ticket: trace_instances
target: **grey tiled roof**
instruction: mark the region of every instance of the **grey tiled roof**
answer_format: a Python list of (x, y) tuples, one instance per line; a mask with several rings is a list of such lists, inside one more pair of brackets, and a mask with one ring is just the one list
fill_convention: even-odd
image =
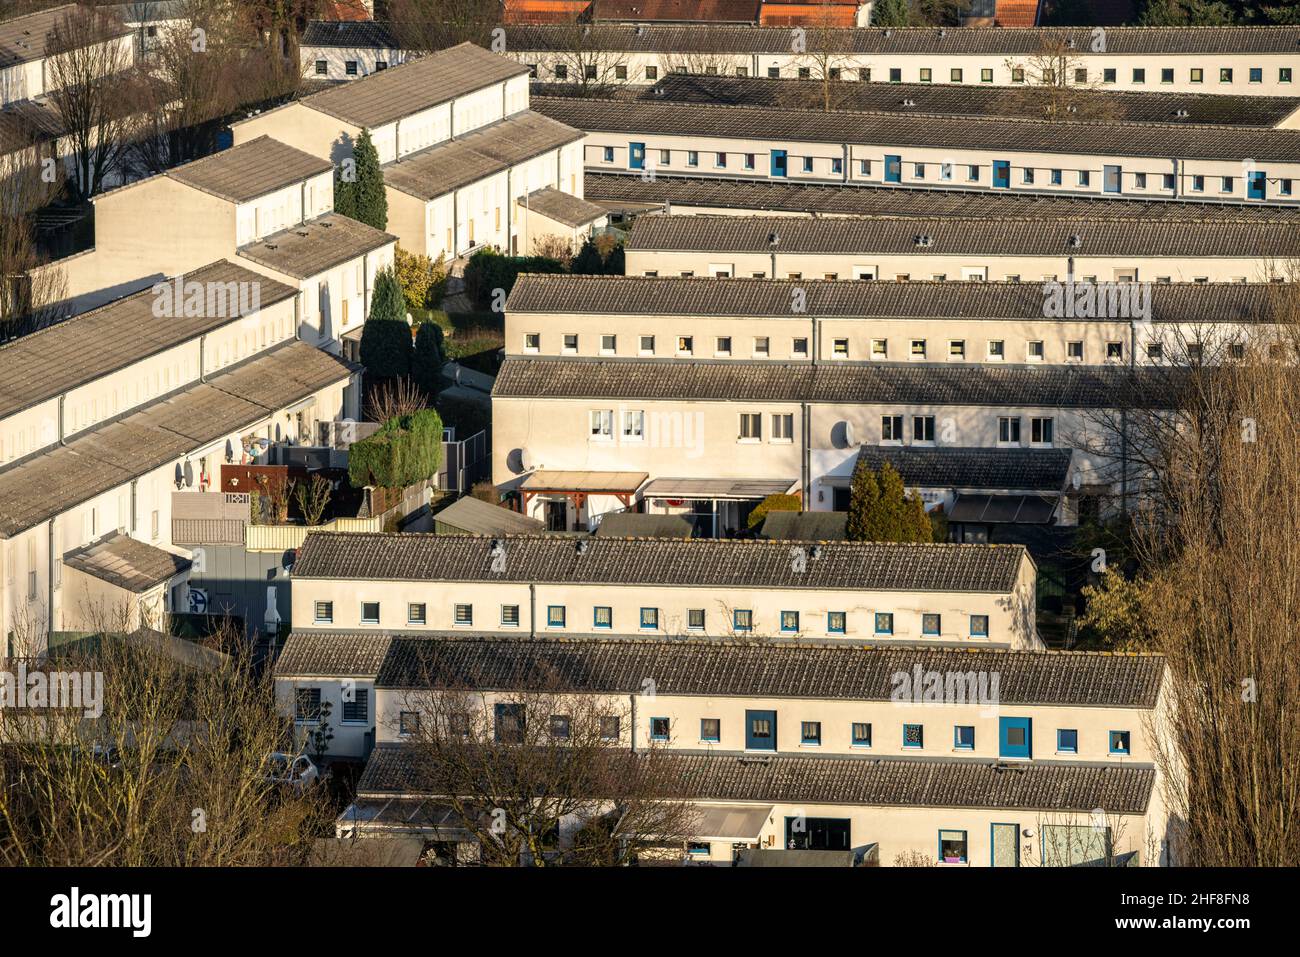
[[(838, 53), (920, 54), (935, 55), (988, 54), (990, 66), (1002, 65), (998, 57), (1016, 54), (1032, 55), (1072, 41), (1080, 53), (1091, 50), (1092, 28), (1034, 28), (1012, 29), (967, 27), (942, 31), (929, 27), (883, 29), (872, 27), (828, 31), (820, 47)], [(634, 26), (596, 25), (585, 37), (586, 49), (670, 53), (705, 52), (790, 54), (790, 28), (692, 24), (681, 26)], [(1105, 55), (1119, 57), (1136, 54), (1167, 54), (1294, 53), (1300, 45), (1300, 26), (1270, 27), (1107, 27)], [(565, 25), (515, 25), (506, 27), (508, 49), (524, 52), (573, 49), (573, 27)]]
[(504, 571), (493, 572), (492, 539), (485, 536), (410, 534), (360, 534), (319, 532), (310, 534), (299, 551), (293, 574), (297, 578), (424, 581), (521, 582), (771, 587), (858, 590), (900, 590), (1009, 593), (1027, 553), (1019, 546), (844, 542), (828, 545), (817, 559), (809, 558), (804, 572), (793, 571), (789, 545), (778, 542), (731, 540), (634, 539), (594, 537), (576, 541), (566, 537), (518, 536), (500, 538), (505, 551)]
[[(77, 8), (75, 3), (47, 8), (30, 14), (8, 18), (0, 23), (0, 69), (46, 57), (49, 33)], [(114, 18), (106, 24), (106, 36), (122, 36), (132, 32)]]
[[(526, 274), (519, 277), (506, 303), (506, 313), (747, 317), (791, 318), (797, 297), (808, 316), (844, 318), (1025, 319), (1044, 321), (1044, 295), (1042, 283), (895, 282), (693, 277), (647, 277)], [(1254, 283), (1158, 284), (1151, 286), (1151, 321), (1259, 322), (1290, 314), (1296, 294), (1289, 284)]]
[(829, 541), (846, 539), (847, 512), (830, 511), (771, 511), (766, 515), (760, 530), (761, 537), (769, 539), (795, 541)]
[(62, 558), (65, 566), (100, 579), (119, 588), (140, 594), (191, 568), (191, 560), (120, 533), (115, 533), (104, 538), (66, 553)]
[[(152, 312), (158, 300), (150, 287), (0, 346), (0, 365), (5, 373), (0, 379), (0, 417), (7, 416), (183, 343), (239, 318), (239, 296), (228, 297), (228, 307), (223, 309), (214, 297), (214, 311), (225, 315), (175, 316), (161, 318)], [(179, 279), (203, 283), (257, 283), (260, 309), (294, 296), (297, 290), (228, 261), (221, 260), (185, 274)]]
[(692, 538), (694, 526), (690, 516), (681, 514), (653, 514), (630, 512), (615, 512), (602, 515), (592, 534), (609, 537), (658, 538)]
[(357, 49), (400, 49), (401, 45), (391, 24), (385, 21), (336, 21), (315, 20), (307, 22), (300, 41), (301, 48), (318, 47), (327, 47)]
[(299, 279), (309, 278), (396, 241), (396, 237), (369, 225), (335, 212), (330, 212), (305, 223), (291, 227), (240, 248), (238, 256)]
[(497, 535), (516, 533), (538, 533), (544, 531), (544, 523), (503, 506), (486, 502), (471, 496), (464, 496), (433, 515), (435, 526), (444, 525), (461, 532), (476, 534)]
[[(784, 755), (757, 757), (725, 752), (700, 753), (661, 751), (655, 753), (656, 780), (666, 782), (661, 797), (678, 799), (953, 808), (975, 808), (1089, 812), (1099, 807), (1110, 813), (1143, 813), (1147, 809), (1155, 783), (1155, 769), (1148, 765), (1091, 765), (1058, 763), (1030, 763), (1009, 767), (981, 760), (911, 760), (904, 758)], [(375, 748), (357, 785), (358, 796), (430, 793), (433, 779), (422, 767), (428, 758), (418, 745), (384, 744)], [(633, 752), (611, 749), (605, 760), (631, 765), (639, 759)]]
[(857, 458), (876, 471), (887, 461), (899, 472), (904, 484), (910, 487), (949, 487), (954, 488), (1032, 490), (1059, 492), (1067, 479), (1072, 454), (1070, 449), (1031, 449), (888, 447), (863, 445)]
[(1141, 370), (1132, 378), (1121, 368), (1074, 366), (1004, 366), (895, 363), (836, 363), (819, 365), (737, 360), (720, 361), (539, 359), (506, 358), (491, 392), (494, 398), (532, 398), (651, 399), (941, 405), (1002, 407), (1010, 405), (1049, 408), (1113, 409), (1124, 405), (1157, 408), (1170, 384), (1168, 378)]
[[(1291, 97), (1160, 92), (1117, 92), (1075, 88), (1066, 99), (1054, 87), (1030, 86), (1007, 87), (941, 83), (837, 82), (829, 87), (829, 109), (896, 113), (1004, 117), (1168, 123), (1184, 126), (1213, 125), (1272, 128), (1300, 108), (1300, 98)], [(631, 85), (602, 90), (602, 96), (622, 100), (823, 109), (827, 101), (825, 85), (819, 81), (670, 73), (653, 85)], [(534, 96), (572, 96), (572, 86), (555, 83), (533, 83)]]
[(372, 677), (377, 674), (389, 649), (391, 638), (388, 634), (372, 632), (294, 631), (287, 639), (275, 663), (276, 678), (303, 677)]
[(527, 72), (526, 66), (468, 43), (463, 43), (304, 98), (298, 102), (359, 127), (374, 128), (430, 108)]
[(582, 138), (584, 133), (535, 112), (524, 111), (455, 139), (443, 142), (383, 166), (385, 185), (427, 201)]
[[(672, 215), (638, 217), (626, 245), (627, 250), (749, 252), (770, 253), (772, 235), (778, 237), (777, 253), (871, 253), (916, 255), (1089, 256), (1140, 256), (1230, 258), (1242, 257), (1286, 259), (1300, 251), (1300, 224), (1294, 220), (1268, 223), (1224, 220), (1182, 221), (1091, 218), (1060, 220), (989, 218), (974, 219), (905, 217), (864, 219)], [(929, 245), (918, 244), (917, 236), (930, 237)]]
[(889, 701), (897, 691), (897, 674), (975, 672), (998, 677), (997, 697), (1001, 705), (1069, 705), (1153, 708), (1160, 690), (1165, 658), (1156, 655), (869, 646), (850, 644), (663, 639), (525, 639), (395, 636), (375, 680), (378, 688), (474, 688), (481, 691), (536, 690), (590, 693), (642, 694), (649, 678), (657, 695), (805, 698)]
[(10, 537), (223, 437), (242, 430), (330, 385), (346, 380), (357, 368), (302, 341), (291, 341), (216, 374), (177, 393), (73, 437), (66, 444), (0, 470), (0, 536)]
[(589, 200), (609, 207), (671, 204), (706, 208), (867, 216), (952, 216), (957, 217), (1064, 218), (1093, 217), (1147, 221), (1155, 219), (1199, 220), (1220, 218), (1247, 221), (1284, 220), (1295, 222), (1300, 215), (1300, 206), (1214, 202), (1134, 200), (1027, 194), (1014, 191), (944, 189), (745, 180), (738, 178), (677, 176), (661, 170), (652, 181), (634, 173), (617, 174), (587, 170), (584, 180), (584, 193)]
[(1293, 162), (1300, 153), (1300, 130), (1290, 130), (1102, 122), (1065, 122), (1036, 119), (981, 118), (840, 111), (836, 112), (701, 104), (533, 97), (532, 108), (566, 124), (590, 132), (694, 136), (707, 129), (710, 137), (880, 146), (901, 149), (913, 147), (1015, 151), (1078, 156), (1171, 157), (1239, 162), (1248, 157), (1261, 161)]
[(575, 227), (587, 225), (606, 215), (605, 210), (578, 197), (561, 191), (552, 187), (546, 187), (535, 191), (517, 200), (518, 204), (564, 225)]
[(264, 135), (225, 150), (169, 170), (165, 175), (195, 188), (235, 203), (245, 202), (331, 170), (332, 166), (329, 160), (314, 156)]

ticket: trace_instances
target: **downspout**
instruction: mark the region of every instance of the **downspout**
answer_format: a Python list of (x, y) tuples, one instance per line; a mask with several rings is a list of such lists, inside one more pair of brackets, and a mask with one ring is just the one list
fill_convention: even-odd
[(55, 529), (54, 524), (55, 520), (52, 516), (47, 523), (48, 531), (47, 554), (48, 573), (47, 630), (47, 651), (52, 644), (54, 632), (55, 604)]
[(1172, 159), (1174, 177), (1174, 193), (1173, 198), (1178, 199), (1182, 193), (1181, 184), (1180, 162), (1177, 157)]
[(368, 317), (370, 297), (370, 279), (369, 260), (370, 252), (363, 253), (362, 262), (363, 269), (362, 284), (363, 312), (362, 317), (363, 321)]
[(505, 216), (507, 232), (506, 237), (506, 249), (512, 256), (514, 252), (511, 244), (513, 236), (513, 213), (515, 206), (514, 200), (512, 198), (512, 169), (507, 167), (507, 183)]
[(66, 394), (60, 394), (58, 401), (58, 443), (61, 447), (66, 445), (65, 417), (66, 411)]
[(537, 634), (536, 627), (536, 617), (535, 613), (536, 605), (536, 583), (529, 583), (529, 610), (530, 632), (530, 638), (536, 638)]
[(199, 337), (199, 379), (200, 383), (206, 382), (205, 358), (206, 346), (206, 334)]
[(849, 181), (850, 165), (850, 147), (846, 142), (843, 146), (843, 159), (842, 163), (843, 167), (841, 177), (842, 182), (846, 183)]
[(630, 749), (632, 753), (637, 753), (637, 695), (634, 691), (629, 697), (630, 701)]
[(801, 402), (801, 437), (802, 511), (810, 511), (809, 507), (811, 492), (811, 445), (810, 441), (811, 409), (808, 402)]
[(452, 191), (453, 205), (453, 225), (451, 247), (451, 252), (453, 260), (458, 257), (457, 249), (459, 236), (459, 217), (458, 215), (459, 189)]
[(138, 479), (133, 479), (130, 486), (130, 528), (132, 533), (138, 532)]

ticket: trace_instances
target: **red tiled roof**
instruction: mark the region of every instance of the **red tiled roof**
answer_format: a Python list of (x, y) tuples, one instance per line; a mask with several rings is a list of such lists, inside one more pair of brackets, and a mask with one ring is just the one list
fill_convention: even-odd
[(997, 0), (995, 11), (995, 22), (1002, 27), (1034, 27), (1036, 23), (1039, 4), (1039, 0)]
[(515, 24), (538, 24), (575, 22), (590, 7), (590, 0), (505, 0), (504, 22)]
[(663, 21), (680, 22), (707, 22), (754, 23), (758, 21), (760, 0), (595, 0), (593, 11), (595, 20), (650, 22)]
[(334, 22), (352, 22), (369, 21), (373, 19), (371, 12), (361, 0), (322, 0), (319, 19)]
[(774, 2), (768, 0), (761, 6), (760, 23), (765, 26), (804, 25), (854, 27), (858, 3), (854, 0), (827, 0), (804, 3)]

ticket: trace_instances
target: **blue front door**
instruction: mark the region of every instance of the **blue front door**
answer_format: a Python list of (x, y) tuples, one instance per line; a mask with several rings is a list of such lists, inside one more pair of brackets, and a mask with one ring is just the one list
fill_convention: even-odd
[(1103, 169), (1103, 186), (1104, 192), (1117, 194), (1122, 192), (1122, 167), (1115, 165), (1106, 165)]
[(999, 756), (1009, 758), (1032, 758), (1032, 722), (1030, 718), (1001, 717), (999, 723)]
[(1248, 188), (1248, 198), (1254, 200), (1264, 200), (1266, 197), (1266, 173), (1261, 171), (1252, 171), (1249, 175), (1247, 180)]
[(787, 177), (787, 151), (783, 150), (771, 150), (771, 176), (776, 177)]
[(777, 717), (775, 711), (746, 710), (745, 746), (747, 750), (776, 751), (777, 747), (776, 741)]
[(1010, 161), (996, 160), (993, 163), (993, 186), (997, 188), (1008, 188), (1010, 183)]
[(885, 182), (890, 182), (897, 183), (901, 182), (901, 156), (895, 155), (886, 155), (884, 158), (884, 178)]
[(644, 169), (645, 163), (645, 143), (631, 142), (629, 145), (629, 165), (631, 169)]

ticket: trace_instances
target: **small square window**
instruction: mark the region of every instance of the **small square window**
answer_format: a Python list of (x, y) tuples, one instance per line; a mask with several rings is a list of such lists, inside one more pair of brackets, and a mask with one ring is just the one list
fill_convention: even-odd
[(342, 707), (342, 721), (347, 722), (369, 722), (369, 689), (353, 688), (350, 695), (345, 691)]
[(783, 633), (799, 632), (799, 612), (795, 611), (782, 611), (780, 617), (780, 626)]
[(1221, 68), (1219, 72), (1220, 83), (1233, 83), (1233, 68)]
[(877, 612), (874, 616), (874, 626), (876, 635), (892, 635), (894, 630), (894, 617), (892, 613), (885, 613)]
[(1174, 81), (1174, 68), (1161, 68), (1161, 84), (1172, 84)]
[(420, 726), (420, 716), (418, 712), (410, 711), (401, 711), (399, 714), (399, 734), (405, 736), (413, 735), (419, 732)]
[(1204, 72), (1202, 68), (1191, 68), (1189, 77), (1191, 83), (1198, 84), (1204, 81), (1203, 80)]
[(1292, 83), (1292, 68), (1288, 67), (1281, 67), (1279, 70), (1279, 83)]
[(655, 80), (658, 76), (658, 66), (647, 66), (645, 69), (645, 78), (648, 80)]
[(939, 830), (939, 857), (941, 862), (947, 864), (967, 864), (968, 860), (967, 831), (962, 830)]
[(903, 741), (902, 746), (906, 749), (919, 749), (923, 748), (923, 726), (919, 724), (903, 724)]
[(321, 688), (295, 688), (295, 721), (317, 721), (321, 715)]
[(1067, 359), (1074, 361), (1082, 361), (1084, 354), (1084, 345), (1082, 341), (1067, 341)]
[(700, 738), (702, 742), (716, 743), (720, 741), (720, 719), (714, 718), (705, 718), (701, 720), (700, 733)]
[(863, 722), (853, 722), (851, 730), (852, 740), (852, 745), (856, 747), (870, 747), (872, 742), (872, 727), (871, 723)]
[(833, 611), (828, 613), (827, 618), (827, 629), (829, 633), (836, 634), (844, 634), (846, 631), (846, 613), (842, 611)]
[(792, 344), (792, 355), (799, 357), (806, 357), (808, 353), (808, 339), (803, 337), (798, 337), (793, 339)]
[(456, 604), (454, 607), (454, 624), (461, 626), (468, 626), (473, 624), (473, 608), (471, 604)]
[(314, 621), (317, 623), (333, 623), (333, 605), (332, 601), (316, 601), (314, 607)]
[(646, 354), (653, 355), (655, 351), (655, 337), (652, 335), (642, 335), (639, 339), (639, 350), (641, 354)]
[(614, 148), (610, 146), (603, 147), (602, 157), (604, 162), (611, 163), (614, 161)]
[(670, 730), (670, 720), (666, 717), (652, 717), (650, 722), (651, 730), (651, 739), (657, 741), (665, 741), (669, 740)]
[(616, 335), (608, 334), (601, 335), (601, 350), (602, 354), (615, 354), (617, 350), (617, 339)]
[(408, 624), (417, 624), (421, 625), (426, 624), (427, 618), (426, 603), (408, 603)]
[(1133, 84), (1145, 84), (1145, 74), (1146, 72), (1144, 68), (1133, 68), (1132, 73), (1132, 80)]
[(609, 606), (595, 606), (593, 610), (593, 626), (598, 629), (608, 629), (612, 628), (612, 608)]
[(538, 351), (540, 347), (540, 334), (536, 333), (527, 333), (525, 336), (524, 347), (525, 351), (534, 352)]
[(926, 613), (922, 615), (922, 634), (929, 636), (938, 636), (941, 632), (941, 615), (934, 613)]
[(556, 739), (565, 740), (569, 739), (571, 734), (571, 720), (569, 715), (551, 715), (549, 719), (549, 728), (551, 737)]
[(1078, 749), (1078, 734), (1077, 729), (1058, 729), (1057, 736), (1057, 751), (1061, 753), (1076, 754)]
[(970, 625), (971, 635), (975, 637), (988, 638), (989, 616), (985, 615), (970, 615)]
[(358, 62), (354, 60), (350, 60), (346, 61), (345, 68), (346, 75), (351, 76), (358, 76)]
[(327, 75), (327, 62), (324, 60), (315, 60), (315, 74), (319, 76)]
[(1117, 72), (1116, 68), (1105, 68), (1103, 71), (1103, 83), (1112, 83), (1116, 82)]
[(744, 632), (751, 631), (753, 626), (753, 614), (751, 609), (735, 609), (733, 612), (733, 626), (734, 630)]
[(1109, 731), (1109, 750), (1110, 754), (1125, 755), (1130, 754), (1130, 746), (1131, 740), (1129, 731)]
[(950, 71), (950, 82), (955, 83), (962, 83), (963, 71), (959, 68), (952, 68)]
[(620, 736), (620, 720), (618, 716), (607, 716), (600, 716), (599, 731), (601, 740), (610, 741), (617, 741)]
[(702, 631), (705, 627), (705, 609), (689, 609), (687, 615), (687, 625), (688, 629)]
[(566, 606), (548, 606), (547, 613), (547, 621), (548, 627), (557, 628), (561, 628), (565, 627), (566, 621)]
[(821, 723), (816, 721), (805, 721), (801, 723), (801, 744), (808, 746), (821, 746)]
[(981, 82), (992, 83), (994, 78), (994, 72), (992, 68), (981, 68)]
[(974, 750), (975, 731), (974, 726), (954, 726), (954, 748), (958, 750)]
[(380, 620), (380, 602), (362, 602), (361, 609), (361, 622), (365, 624), (378, 624)]
[(644, 607), (640, 609), (640, 628), (646, 630), (657, 630), (659, 623), (659, 609), (656, 607)]

